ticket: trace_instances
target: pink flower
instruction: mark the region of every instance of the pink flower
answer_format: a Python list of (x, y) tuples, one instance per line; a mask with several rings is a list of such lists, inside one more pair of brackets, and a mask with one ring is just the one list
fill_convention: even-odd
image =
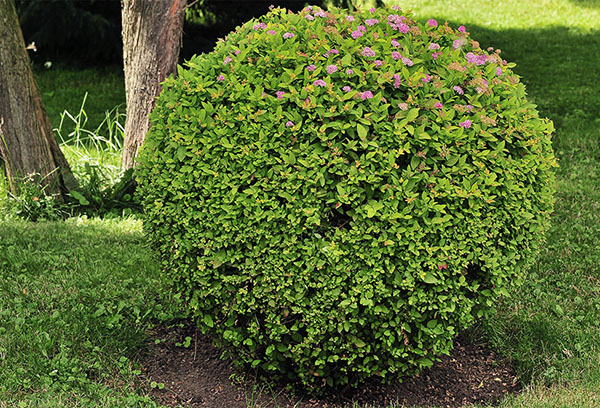
[(369, 47), (365, 47), (363, 50), (362, 55), (366, 57), (373, 57), (376, 55), (375, 51), (374, 51)]
[(429, 19), (427, 22), (427, 24), (431, 27), (437, 27), (438, 25), (437, 21), (434, 19)]
[(310, 71), (315, 71), (316, 67), (314, 64), (312, 64), (306, 67), (306, 69), (307, 71), (312, 72)]
[(395, 74), (393, 75), (394, 81), (394, 88), (399, 88), (401, 84), (401, 78), (399, 74)]
[(401, 60), (402, 58), (401, 54), (399, 52), (394, 51), (391, 55), (394, 60)]
[(405, 34), (409, 32), (410, 31), (410, 27), (406, 24), (404, 23), (400, 23), (396, 25), (396, 29), (401, 32)]
[(236, 49), (234, 52), (235, 55), (237, 55), (241, 53), (241, 50), (240, 49)]
[(267, 28), (267, 25), (264, 23), (258, 23), (253, 25), (253, 30), (263, 30)]
[(468, 129), (470, 128), (472, 124), (471, 120), (468, 119), (464, 121), (459, 123), (459, 126), (464, 127), (462, 128)]
[(283, 34), (283, 38), (285, 39), (289, 39), (294, 37), (296, 35), (290, 32), (287, 32)]
[(464, 95), (464, 90), (459, 86), (455, 86), (454, 85), (453, 90), (457, 92), (456, 93), (460, 95)]
[(384, 62), (380, 60), (376, 60), (373, 62), (376, 67), (380, 67), (383, 63)]
[(295, 124), (291, 121), (287, 121), (285, 125), (287, 127), (293, 127), (294, 125)]
[(360, 96), (362, 100), (369, 99), (373, 98), (373, 93), (370, 91), (364, 91), (366, 92), (362, 92)]
[(398, 108), (399, 108), (404, 111), (408, 110), (408, 104), (406, 103), (398, 103)]
[(497, 76), (501, 76), (502, 74), (502, 69), (499, 67), (497, 67), (496, 70), (496, 74)]
[(351, 69), (347, 69), (346, 72), (347, 75), (351, 75), (354, 74), (354, 71)]
[(487, 61), (487, 56), (485, 55), (477, 55), (471, 52), (470, 52), (465, 55), (467, 62), (472, 63), (479, 66), (480, 65), (484, 65)]
[(324, 86), (326, 86), (326, 82), (323, 80), (319, 79), (313, 82), (314, 86), (326, 87)]
[(435, 50), (440, 49), (440, 48), (439, 44), (435, 43), (431, 42), (433, 43), (430, 43), (428, 49), (431, 50)]
[(468, 112), (471, 112), (474, 108), (473, 106), (469, 104), (470, 105), (466, 105), (465, 108)]
[(325, 18), (326, 17), (326, 13), (322, 10), (314, 14), (316, 16), (321, 18)]
[(464, 38), (460, 38), (453, 41), (453, 49), (455, 49), (455, 50), (463, 46), (465, 43), (466, 42)]
[(375, 19), (369, 19), (365, 20), (365, 22), (368, 26), (372, 26), (379, 23), (379, 20)]
[(393, 39), (391, 41), (391, 45), (394, 47), (400, 47), (400, 43), (397, 40)]
[(223, 64), (226, 65), (233, 60), (230, 56), (226, 56), (228, 57), (225, 57)]
[(391, 7), (393, 10), (400, 11), (401, 9), (402, 8), (398, 5), (394, 5)]
[(274, 30), (270, 30), (269, 29), (268, 34), (273, 35), (277, 34), (276, 33), (276, 31)]
[(222, 74), (217, 77), (217, 81), (222, 82), (225, 78), (226, 77)]
[(373, 13), (377, 10), (375, 8), (371, 8), (368, 10), (372, 13)]
[(314, 17), (313, 16), (309, 14), (310, 15), (306, 15), (305, 18), (310, 21), (314, 20)]
[(438, 102), (437, 101), (434, 105), (434, 107), (438, 109), (442, 109), (443, 107), (442, 103)]
[(430, 75), (426, 74), (425, 74), (421, 79), (423, 83), (427, 83), (430, 82), (431, 78)]
[(335, 55), (339, 54), (339, 51), (336, 49), (332, 49), (328, 52), (331, 54), (337, 54)]
[(355, 21), (355, 17), (351, 15), (348, 15), (346, 18), (347, 21), (351, 22)]
[(282, 99), (283, 97), (286, 93), (287, 92), (281, 91), (277, 91), (276, 94), (278, 99)]
[(357, 30), (362, 32), (365, 33), (367, 32), (365, 31), (367, 31), (365, 26), (361, 25), (360, 24), (357, 28)]
[(345, 86), (342, 88), (345, 92), (349, 92), (351, 91), (351, 87), (349, 86)]
[(462, 33), (465, 33), (466, 31), (466, 27), (463, 25), (462, 25), (458, 27), (458, 31)]
[(333, 65), (328, 65), (326, 68), (327, 73), (330, 74), (334, 73), (334, 72), (338, 71), (338, 67), (336, 65), (332, 64)]
[(363, 32), (356, 30), (351, 33), (352, 38), (355, 39), (359, 38), (359, 37), (363, 36)]
[(404, 57), (403, 56), (402, 61), (406, 66), (412, 66), (414, 65), (413, 61), (410, 58)]
[(434, 52), (432, 55), (433, 59), (436, 60), (437, 60), (438, 56), (442, 54), (442, 52)]

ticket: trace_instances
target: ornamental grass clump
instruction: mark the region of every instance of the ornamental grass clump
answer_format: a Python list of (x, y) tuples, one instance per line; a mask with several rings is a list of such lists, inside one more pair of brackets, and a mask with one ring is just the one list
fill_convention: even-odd
[(492, 311), (497, 301), (524, 278), (548, 227), (554, 188), (552, 168), (556, 165), (551, 146), (552, 122), (539, 118), (534, 106), (526, 101), (524, 87), (498, 50), (480, 48), (463, 26), (456, 28), (430, 20), (422, 25), (397, 8), (353, 13), (308, 7), (296, 15), (276, 7), (265, 16), (237, 28), (210, 53), (191, 58), (175, 79), (166, 80), (152, 116), (152, 126), (139, 157), (138, 179), (145, 210), (145, 228), (179, 296), (203, 330), (212, 334), (237, 362), (300, 383), (310, 389), (356, 383), (367, 377), (395, 378), (416, 373), (450, 350), (456, 334)]

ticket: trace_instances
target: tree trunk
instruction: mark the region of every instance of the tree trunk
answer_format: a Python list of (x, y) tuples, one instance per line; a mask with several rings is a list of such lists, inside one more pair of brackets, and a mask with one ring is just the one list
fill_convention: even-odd
[(11, 192), (17, 193), (20, 178), (37, 173), (48, 194), (56, 194), (62, 199), (69, 189), (76, 188), (77, 183), (65, 158), (61, 151), (55, 138), (47, 115), (42, 103), (40, 92), (35, 82), (13, 0), (0, 0), (0, 154)]
[(149, 115), (154, 107), (155, 99), (160, 93), (160, 83), (171, 74), (175, 74), (178, 61), (184, 17), (186, 0), (122, 0), (122, 25), (125, 83), (127, 108), (124, 147), (122, 159), (122, 168), (127, 169), (135, 166), (135, 158), (150, 126)]

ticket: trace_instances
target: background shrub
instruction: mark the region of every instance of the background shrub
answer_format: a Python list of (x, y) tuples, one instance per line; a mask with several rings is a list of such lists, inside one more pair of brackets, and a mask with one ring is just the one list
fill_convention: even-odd
[(551, 122), (539, 118), (534, 105), (527, 103), (523, 84), (495, 49), (482, 50), (463, 27), (455, 28), (431, 20), (422, 25), (397, 9), (370, 10), (349, 15), (342, 11), (327, 12), (309, 7), (296, 15), (277, 8), (262, 18), (248, 22), (219, 43), (214, 52), (192, 58), (176, 79), (168, 79), (151, 118), (153, 125), (139, 158), (138, 180), (145, 213), (145, 228), (180, 296), (202, 329), (211, 333), (239, 362), (313, 386), (349, 384), (374, 374), (386, 378), (409, 374), (431, 365), (438, 355), (449, 352), (455, 335), (491, 310), (500, 295), (523, 279), (548, 226), (554, 187), (552, 167), (556, 165), (550, 144)]

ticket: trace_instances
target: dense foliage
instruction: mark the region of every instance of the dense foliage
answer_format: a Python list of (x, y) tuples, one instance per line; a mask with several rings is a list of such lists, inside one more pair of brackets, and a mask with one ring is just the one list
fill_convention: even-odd
[(373, 9), (359, 13), (327, 12), (311, 6), (296, 15), (277, 8), (231, 33), (213, 52), (192, 58), (176, 79), (167, 80), (152, 117), (153, 124), (139, 158), (138, 180), (145, 211), (145, 227), (179, 295), (204, 330), (211, 332), (241, 362), (315, 387), (351, 383), (368, 376), (390, 377), (416, 372), (450, 350), (455, 334), (488, 313), (512, 284), (521, 281), (543, 238), (552, 208), (554, 158), (550, 141), (552, 122), (539, 118), (534, 106), (526, 102), (524, 86), (495, 49), (482, 50), (463, 26), (456, 28), (430, 20), (423, 25), (397, 9)]

